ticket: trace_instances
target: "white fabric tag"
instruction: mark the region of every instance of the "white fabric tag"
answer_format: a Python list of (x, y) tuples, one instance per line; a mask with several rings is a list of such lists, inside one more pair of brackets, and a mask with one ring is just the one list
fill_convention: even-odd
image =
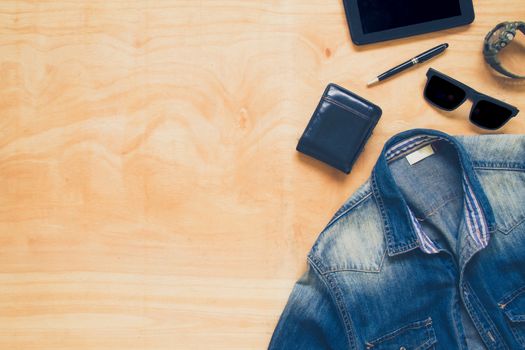
[(414, 152), (407, 155), (406, 158), (410, 165), (413, 165), (422, 160), (434, 154), (434, 150), (430, 144), (426, 146), (415, 151)]

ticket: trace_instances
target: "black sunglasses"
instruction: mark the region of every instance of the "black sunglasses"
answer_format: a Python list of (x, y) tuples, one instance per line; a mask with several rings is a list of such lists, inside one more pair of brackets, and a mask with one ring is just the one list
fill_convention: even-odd
[(427, 101), (434, 106), (444, 110), (451, 111), (460, 106), (468, 97), (473, 103), (469, 118), (472, 123), (481, 128), (492, 130), (498, 129), (508, 122), (513, 117), (517, 115), (519, 111), (517, 108), (502, 101), (478, 92), (470, 87), (442, 73), (430, 68), (427, 73), (427, 81), (424, 92), (424, 96)]

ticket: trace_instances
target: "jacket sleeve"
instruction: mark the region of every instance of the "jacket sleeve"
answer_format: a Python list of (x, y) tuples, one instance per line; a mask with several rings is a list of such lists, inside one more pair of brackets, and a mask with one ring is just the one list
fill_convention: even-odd
[(316, 349), (349, 349), (347, 337), (336, 306), (330, 293), (322, 278), (310, 264), (308, 270), (295, 285), (275, 330), (269, 346), (269, 350), (280, 350), (299, 349), (303, 350)]

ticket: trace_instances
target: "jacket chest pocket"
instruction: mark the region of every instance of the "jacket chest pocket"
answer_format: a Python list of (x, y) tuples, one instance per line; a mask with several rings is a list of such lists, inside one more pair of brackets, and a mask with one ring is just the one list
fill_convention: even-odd
[(366, 341), (366, 347), (367, 350), (419, 350), (435, 349), (435, 345), (437, 341), (432, 324), (431, 317), (424, 320), (408, 324), (394, 331), (388, 333), (372, 341)]
[(498, 305), (504, 312), (506, 317), (509, 322), (509, 325), (516, 339), (521, 345), (522, 348), (525, 348), (525, 285), (504, 298)]

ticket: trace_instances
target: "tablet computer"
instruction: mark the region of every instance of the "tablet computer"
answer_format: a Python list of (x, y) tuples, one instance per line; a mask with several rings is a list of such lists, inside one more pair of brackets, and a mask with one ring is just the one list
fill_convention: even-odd
[(358, 45), (371, 43), (410, 36), (454, 27), (471, 23), (474, 19), (474, 13), (472, 0), (343, 0), (345, 11), (353, 42)]

